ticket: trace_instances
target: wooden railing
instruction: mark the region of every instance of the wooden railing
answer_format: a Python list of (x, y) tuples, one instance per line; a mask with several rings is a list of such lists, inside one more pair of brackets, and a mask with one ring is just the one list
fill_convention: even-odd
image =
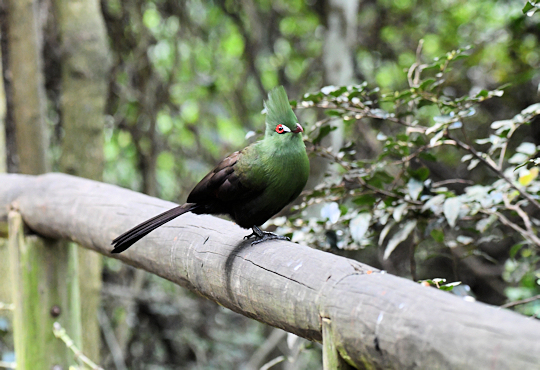
[(290, 242), (272, 241), (252, 246), (242, 238), (248, 233), (232, 223), (215, 217), (188, 213), (151, 233), (127, 251), (119, 255), (110, 255), (111, 239), (142, 221), (175, 205), (174, 204), (114, 186), (61, 174), (48, 174), (39, 176), (0, 175), (0, 223), (6, 222), (9, 209), (21, 214), (25, 224), (34, 233), (55, 240), (71, 240), (83, 246), (165, 278), (246, 316), (312, 340), (322, 342), (325, 369), (352, 367), (361, 369), (531, 369), (540, 367), (540, 322), (500, 308), (474, 302), (388, 274), (356, 261)]

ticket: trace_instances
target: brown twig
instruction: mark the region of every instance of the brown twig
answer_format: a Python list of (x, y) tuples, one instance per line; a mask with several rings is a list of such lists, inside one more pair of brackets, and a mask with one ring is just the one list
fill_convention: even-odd
[(499, 306), (502, 308), (508, 308), (523, 304), (524, 304), (536, 301), (536, 300), (540, 300), (540, 294), (538, 295), (520, 300), (515, 301), (506, 303), (506, 304)]
[(505, 225), (510, 227), (522, 235), (526, 239), (530, 241), (533, 244), (540, 246), (540, 239), (532, 232), (530, 232), (522, 228), (518, 225), (511, 221), (505, 216), (501, 213), (497, 211), (493, 211), (495, 212), (484, 210), (480, 210), (479, 212), (490, 215), (494, 215)]
[(92, 370), (104, 370), (103, 368), (93, 362), (86, 356), (83, 353), (75, 344), (73, 340), (68, 336), (65, 329), (56, 321), (53, 326), (53, 332), (56, 338), (60, 339), (65, 343), (66, 347), (70, 349), (74, 355), (76, 359), (80, 360)]
[(534, 232), (532, 224), (529, 217), (517, 204), (515, 205), (511, 204), (511, 203), (506, 194), (504, 194), (503, 197), (503, 201), (507, 209), (514, 211), (521, 217), (527, 230), (531, 235), (535, 235)]
[(509, 141), (510, 138), (520, 125), (513, 125), (508, 133), (506, 137), (506, 141), (503, 144), (499, 158), (498, 166), (499, 170), (502, 170), (503, 163), (505, 155)]
[(436, 182), (435, 182), (432, 184), (432, 188), (437, 188), (448, 184), (452, 184), (456, 183), (468, 185), (474, 185), (474, 181), (470, 180), (462, 179), (446, 179), (448, 180), (444, 180)]

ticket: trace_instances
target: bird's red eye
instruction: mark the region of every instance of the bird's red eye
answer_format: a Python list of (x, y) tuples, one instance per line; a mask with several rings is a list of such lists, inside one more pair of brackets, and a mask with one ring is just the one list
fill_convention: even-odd
[(276, 127), (275, 131), (279, 134), (281, 134), (285, 132), (285, 130), (282, 124), (278, 124)]

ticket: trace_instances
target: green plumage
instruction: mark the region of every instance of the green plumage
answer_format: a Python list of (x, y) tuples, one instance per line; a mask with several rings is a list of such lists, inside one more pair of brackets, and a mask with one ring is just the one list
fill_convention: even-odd
[[(198, 183), (188, 196), (187, 203), (167, 211), (140, 224), (113, 240), (114, 249), (111, 253), (120, 253), (156, 228), (189, 211), (198, 214), (227, 214), (240, 226), (247, 229), (251, 228), (256, 239), (252, 244), (271, 239), (280, 239), (284, 238), (274, 234), (262, 232), (258, 227), (281, 210), (299, 195), (306, 183), (309, 175), (309, 163), (302, 137), (303, 130), (290, 106), (285, 90), (282, 86), (271, 91), (265, 104), (266, 112), (266, 130), (264, 139), (228, 156)], [(285, 125), (287, 130), (280, 126)]]

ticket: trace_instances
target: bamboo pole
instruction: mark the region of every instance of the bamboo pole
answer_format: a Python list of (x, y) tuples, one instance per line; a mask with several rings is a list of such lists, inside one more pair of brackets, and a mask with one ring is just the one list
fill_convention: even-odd
[(62, 242), (44, 239), (34, 235), (25, 235), (22, 217), (17, 211), (10, 211), (8, 217), (9, 243), (14, 309), (14, 339), (18, 370), (54, 369), (58, 366), (64, 369), (75, 363), (74, 356), (61, 340), (56, 339), (53, 332), (53, 323), (58, 322), (67, 329), (74, 341), (80, 345), (80, 311), (78, 293), (76, 246)]
[(322, 331), (323, 365), (323, 370), (349, 370), (353, 368), (343, 359), (339, 353), (332, 329), (332, 322), (329, 318), (323, 317), (321, 320)]

